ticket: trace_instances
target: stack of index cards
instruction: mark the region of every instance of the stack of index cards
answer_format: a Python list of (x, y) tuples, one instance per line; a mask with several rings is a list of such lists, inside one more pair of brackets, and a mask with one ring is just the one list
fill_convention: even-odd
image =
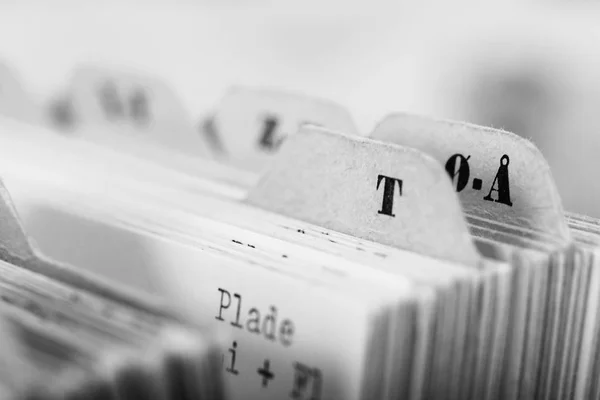
[[(71, 389), (74, 397), (90, 393), (138, 398), (324, 399), (598, 399), (600, 274), (596, 265), (600, 229), (595, 219), (564, 213), (547, 161), (531, 143), (505, 131), (400, 113), (384, 118), (369, 135), (359, 135), (347, 111), (331, 102), (269, 89), (237, 87), (226, 94), (210, 120), (193, 125), (172, 91), (157, 79), (93, 67), (79, 68), (66, 91), (65, 105), (71, 117), (60, 128), (45, 119), (5, 118), (0, 122), (0, 175), (13, 201), (4, 192), (2, 210), (10, 222), (0, 232), (6, 268), (0, 273), (4, 292), (16, 296), (7, 302), (7, 320), (17, 327), (27, 346), (43, 357), (54, 347), (65, 369), (46, 371), (37, 385), (26, 385), (36, 397)], [(67, 309), (76, 333), (65, 324), (23, 315), (15, 282), (31, 282), (25, 300), (38, 299), (48, 316)], [(24, 231), (37, 243), (35, 251), (24, 238)], [(62, 286), (78, 292), (77, 301)]]

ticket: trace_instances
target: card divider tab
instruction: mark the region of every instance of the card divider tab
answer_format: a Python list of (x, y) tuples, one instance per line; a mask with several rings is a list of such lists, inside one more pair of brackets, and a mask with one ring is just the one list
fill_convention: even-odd
[(316, 124), (327, 128), (354, 134), (358, 132), (352, 117), (345, 108), (332, 101), (295, 92), (269, 87), (257, 87), (238, 85), (229, 88), (219, 103), (215, 111), (204, 123), (204, 136), (214, 136), (209, 142), (218, 143), (215, 151), (222, 157), (228, 158), (231, 163), (251, 170), (260, 171), (279, 147), (288, 135), (295, 133), (298, 127), (289, 125), (308, 123)]
[[(95, 129), (79, 129), (85, 127), (100, 127), (109, 135), (131, 136), (136, 138), (140, 143), (149, 140), (162, 146), (193, 157), (210, 158), (210, 153), (206, 143), (194, 126), (190, 115), (177, 93), (163, 80), (154, 76), (140, 73), (135, 70), (88, 64), (81, 64), (72, 71), (64, 98), (70, 105), (73, 115), (75, 132), (93, 139), (98, 137)], [(146, 116), (141, 122), (131, 122), (134, 104), (141, 104), (135, 107), (142, 107)], [(102, 115), (98, 118), (95, 111), (104, 112), (102, 104), (109, 104), (109, 107), (118, 107), (115, 116)]]
[(432, 158), (417, 150), (305, 125), (295, 134), (288, 137), (266, 173), (249, 193), (246, 202), (252, 205), (343, 233), (446, 260), (474, 266), (479, 258), (466, 224), (458, 199), (440, 165)]
[(455, 190), (459, 189), (459, 195), (466, 214), (549, 233), (554, 235), (565, 241), (570, 240), (570, 234), (565, 217), (560, 196), (547, 161), (533, 143), (526, 139), (506, 131), (460, 122), (430, 118), (404, 113), (394, 113), (383, 119), (376, 127), (369, 137), (416, 148), (429, 154), (445, 165), (447, 171), (453, 177)]
[(18, 216), (8, 192), (0, 179), (0, 220), (2, 224), (0, 228), (0, 259), (9, 263), (41, 275), (47, 276), (74, 287), (85, 290), (100, 296), (118, 301), (128, 306), (140, 309), (164, 317), (179, 319), (176, 313), (169, 308), (167, 304), (163, 301), (133, 290), (116, 282), (110, 282), (92, 274), (69, 265), (59, 263), (44, 256), (29, 239)]

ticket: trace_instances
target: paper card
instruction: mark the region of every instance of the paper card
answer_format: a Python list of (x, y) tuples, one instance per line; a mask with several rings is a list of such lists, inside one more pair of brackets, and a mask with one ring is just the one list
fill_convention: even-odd
[(28, 270), (52, 277), (57, 280), (91, 292), (101, 296), (113, 298), (127, 305), (163, 315), (169, 315), (171, 311), (167, 305), (162, 301), (126, 287), (121, 283), (107, 280), (68, 265), (62, 264), (48, 258), (41, 254), (37, 248), (24, 231), (22, 224), (9, 195), (1, 180), (0, 183), (0, 220), (2, 224), (0, 228), (0, 259)]
[(435, 160), (418, 151), (358, 137), (354, 137), (319, 128), (307, 126), (287, 139), (268, 171), (250, 192), (246, 201), (252, 205), (354, 236), (413, 251), (438, 258), (474, 266), (478, 257), (458, 201), (442, 168)]
[[(196, 319), (230, 334), (232, 338), (223, 356), (227, 382), (232, 386), (232, 399), (251, 398), (306, 398), (307, 394), (300, 391), (307, 390), (317, 399), (336, 398), (359, 399), (361, 377), (366, 361), (365, 347), (368, 340), (367, 331), (374, 322), (366, 318), (360, 295), (353, 300), (337, 296), (329, 288), (304, 283), (244, 265), (234, 269), (232, 263), (222, 264), (198, 259), (191, 250), (187, 254), (178, 252), (178, 265), (189, 270), (189, 273), (170, 274), (164, 278), (171, 280), (171, 288), (180, 288), (179, 296), (195, 299), (195, 304), (204, 306), (195, 308)], [(296, 387), (301, 376), (305, 376), (308, 381), (306, 387)], [(273, 338), (268, 318), (277, 318)], [(164, 261), (173, 262), (175, 255), (163, 253)], [(293, 337), (287, 333), (286, 324), (294, 327)], [(260, 279), (260, 286), (269, 290), (255, 290)], [(255, 322), (259, 314), (262, 321)]]
[(302, 124), (311, 124), (355, 135), (357, 131), (349, 114), (344, 108), (332, 102), (306, 96), (274, 90), (243, 87), (235, 87), (225, 95), (208, 127), (216, 132), (220, 146), (220, 151), (231, 164), (253, 171), (262, 171), (287, 136), (296, 132)]
[(512, 133), (465, 123), (432, 119), (408, 114), (398, 113), (385, 118), (373, 131), (371, 138), (415, 148), (431, 155), (444, 165), (460, 198), (465, 211), (469, 214), (502, 223), (545, 232), (550, 232), (563, 239), (569, 239), (569, 232), (565, 221), (561, 200), (548, 165), (541, 153), (532, 143)]
[(204, 142), (195, 130), (187, 111), (172, 89), (165, 83), (153, 77), (135, 73), (84, 65), (76, 70), (70, 83), (69, 99), (80, 134), (85, 137), (96, 135), (109, 135), (114, 134), (135, 137), (138, 141), (154, 143), (172, 150), (196, 157), (206, 157), (208, 152)]

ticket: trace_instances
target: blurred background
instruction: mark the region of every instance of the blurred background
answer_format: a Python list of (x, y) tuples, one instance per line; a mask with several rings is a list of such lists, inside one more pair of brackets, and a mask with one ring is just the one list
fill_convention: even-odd
[(198, 121), (212, 111), (226, 89), (233, 84), (266, 85), (331, 99), (349, 108), (362, 134), (368, 134), (378, 120), (391, 111), (405, 111), (503, 128), (533, 140), (549, 160), (567, 210), (600, 217), (600, 180), (594, 176), (600, 165), (600, 3), (583, 1), (397, 1), (393, 2), (225, 0), (134, 1), (38, 0), (0, 1), (0, 58), (16, 70), (28, 91), (43, 105), (62, 90), (74, 66), (84, 62), (137, 70), (162, 77), (180, 94), (190, 114)]

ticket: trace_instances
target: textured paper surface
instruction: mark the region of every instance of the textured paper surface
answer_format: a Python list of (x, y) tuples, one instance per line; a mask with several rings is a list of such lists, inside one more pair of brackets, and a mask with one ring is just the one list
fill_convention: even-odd
[[(289, 137), (271, 167), (247, 197), (248, 203), (321, 226), (358, 237), (444, 259), (473, 265), (478, 256), (470, 235), (457, 198), (444, 171), (435, 160), (418, 151), (358, 137), (353, 137), (319, 128), (306, 126), (296, 134)], [(394, 189), (393, 216), (382, 213), (385, 184), (382, 175), (402, 180), (402, 195), (398, 194), (399, 182)]]
[[(503, 223), (550, 233), (568, 239), (569, 233), (564, 217), (561, 200), (547, 162), (537, 148), (530, 142), (512, 133), (465, 123), (431, 119), (413, 115), (400, 113), (389, 116), (377, 126), (371, 136), (372, 138), (415, 148), (431, 155), (448, 168), (453, 176), (453, 184), (459, 195), (465, 211), (472, 215)], [(462, 155), (463, 159), (459, 157), (452, 162), (450, 158), (456, 155)], [(504, 186), (510, 191), (501, 195)], [(464, 166), (467, 158), (468, 172)], [(499, 196), (505, 196), (504, 201)]]

